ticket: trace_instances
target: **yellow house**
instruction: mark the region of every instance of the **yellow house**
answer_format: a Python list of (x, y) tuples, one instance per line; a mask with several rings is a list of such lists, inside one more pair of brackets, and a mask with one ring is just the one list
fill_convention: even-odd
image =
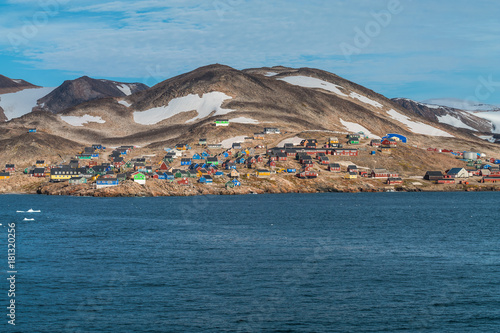
[(339, 139), (336, 137), (330, 137), (329, 139), (329, 143), (332, 144), (337, 144), (339, 143)]
[(81, 169), (65, 168), (52, 168), (50, 172), (50, 179), (54, 181), (63, 181), (71, 179), (73, 177), (78, 177), (82, 174)]
[(256, 171), (257, 178), (258, 177), (267, 177), (271, 175), (271, 174), (270, 170), (260, 169)]
[(1, 172), (0, 175), (0, 179), (9, 179), (10, 177), (10, 173), (8, 172)]
[(37, 160), (35, 164), (36, 167), (39, 168), (44, 168), (48, 166), (45, 162), (44, 160)]
[(353, 172), (350, 172), (346, 174), (344, 178), (347, 179), (356, 179), (357, 177), (357, 173)]

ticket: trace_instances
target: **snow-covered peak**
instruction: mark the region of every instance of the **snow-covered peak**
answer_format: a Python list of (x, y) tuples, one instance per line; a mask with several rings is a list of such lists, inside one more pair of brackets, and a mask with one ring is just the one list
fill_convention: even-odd
[(454, 108), (469, 111), (500, 111), (500, 107), (496, 105), (477, 103), (473, 101), (453, 98), (439, 98), (437, 99), (429, 99), (422, 102), (423, 103), (433, 105), (437, 107), (441, 106)]

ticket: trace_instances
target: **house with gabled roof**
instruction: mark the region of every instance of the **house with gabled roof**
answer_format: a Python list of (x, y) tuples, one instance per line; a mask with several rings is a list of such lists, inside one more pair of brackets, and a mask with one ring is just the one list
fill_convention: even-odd
[(452, 168), (446, 172), (446, 178), (468, 178), (469, 176), (469, 175), (468, 171), (464, 168)]

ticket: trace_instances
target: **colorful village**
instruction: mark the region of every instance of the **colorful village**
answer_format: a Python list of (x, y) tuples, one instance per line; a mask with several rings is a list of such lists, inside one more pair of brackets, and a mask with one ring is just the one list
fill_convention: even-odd
[[(463, 185), (458, 190), (470, 189), (474, 184), (494, 184), (500, 181), (500, 160), (480, 153), (464, 151), (460, 152), (445, 149), (429, 148), (417, 148), (435, 154), (446, 154), (456, 159), (456, 166), (443, 170), (427, 170), (421, 174), (401, 175), (396, 171), (381, 167), (368, 167), (362, 162), (371, 158), (388, 159), (399, 149), (411, 148), (407, 138), (398, 134), (389, 134), (381, 139), (370, 139), (361, 132), (325, 137), (321, 139), (302, 139), (295, 137), (281, 145), (268, 147), (269, 139), (282, 134), (278, 128), (264, 128), (263, 132), (232, 142), (229, 149), (220, 143), (211, 143), (203, 138), (191, 143), (180, 143), (164, 148), (164, 154), (141, 154), (142, 149), (134, 146), (106, 147), (100, 144), (94, 144), (79, 151), (69, 160), (56, 163), (42, 159), (33, 161), (33, 165), (20, 170), (15, 165), (6, 161), (4, 170), (0, 174), (0, 183), (14, 177), (29, 177), (40, 180), (36, 192), (50, 194), (92, 195), (106, 189), (132, 183), (144, 186), (163, 183), (170, 185), (162, 191), (157, 191), (151, 195), (170, 195), (175, 187), (217, 187), (220, 191), (198, 190), (204, 194), (273, 193), (327, 191), (365, 191), (441, 190), (435, 186)], [(107, 191), (108, 195), (134, 195), (129, 192), (124, 193)], [(224, 120), (218, 120), (217, 126), (227, 126)], [(236, 190), (241, 187), (247, 186), (247, 192)], [(50, 188), (57, 188), (56, 193)]]

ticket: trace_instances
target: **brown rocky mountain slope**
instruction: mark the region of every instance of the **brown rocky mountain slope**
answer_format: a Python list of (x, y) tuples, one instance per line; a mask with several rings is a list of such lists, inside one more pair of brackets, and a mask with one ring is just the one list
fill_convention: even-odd
[[(389, 133), (399, 133), (407, 136), (413, 145), (434, 145), (442, 141), (451, 146), (486, 145), (470, 131), (431, 121), (373, 91), (335, 75), (318, 69), (304, 68), (297, 69), (282, 67), (248, 69), (242, 71), (221, 65), (209, 65), (169, 79), (150, 88), (128, 96), (95, 99), (66, 109), (58, 114), (46, 112), (33, 112), (0, 126), (15, 128), (37, 127), (39, 131), (84, 144), (99, 142), (109, 146), (125, 144), (158, 147), (178, 142), (194, 142), (200, 137), (206, 137), (211, 143), (238, 136), (248, 136), (261, 131), (263, 127), (279, 127), (283, 132), (294, 133), (310, 131), (330, 131), (333, 136), (341, 136), (349, 132), (364, 131), (369, 137), (381, 137)], [(229, 118), (230, 127), (214, 127), (214, 119)]]
[(84, 76), (77, 79), (65, 81), (63, 84), (44, 97), (38, 100), (35, 111), (49, 111), (54, 113), (58, 113), (66, 109), (73, 107), (82, 103), (102, 98), (111, 97), (123, 97), (149, 88), (141, 83), (125, 83), (106, 80), (94, 79), (87, 76)]

